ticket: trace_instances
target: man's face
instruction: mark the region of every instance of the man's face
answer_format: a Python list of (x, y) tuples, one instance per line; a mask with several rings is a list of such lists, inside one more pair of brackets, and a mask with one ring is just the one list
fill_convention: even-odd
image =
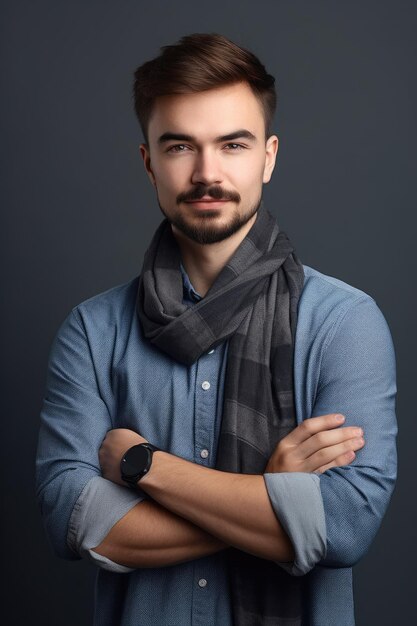
[(262, 195), (262, 185), (270, 180), (278, 147), (278, 137), (272, 136), (265, 143), (265, 123), (261, 106), (246, 82), (192, 94), (163, 96), (157, 99), (148, 127), (149, 147), (142, 143), (140, 147), (147, 172), (156, 189), (160, 209), (173, 226), (189, 238), (201, 244), (209, 244), (224, 240), (239, 230), (253, 218), (259, 207)]

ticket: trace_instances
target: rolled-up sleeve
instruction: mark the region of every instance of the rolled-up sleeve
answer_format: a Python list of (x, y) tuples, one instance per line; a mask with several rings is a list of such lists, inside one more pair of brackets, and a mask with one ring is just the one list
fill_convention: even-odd
[(54, 338), (49, 357), (45, 395), (41, 412), (41, 419), (36, 460), (36, 485), (37, 497), (47, 536), (57, 556), (68, 559), (90, 558), (99, 566), (116, 571), (130, 571), (129, 569), (112, 562), (92, 551), (104, 538), (114, 524), (120, 519), (136, 504), (145, 498), (145, 494), (112, 483), (102, 478), (98, 455), (99, 449), (107, 431), (113, 427), (109, 409), (99, 391), (92, 355), (81, 318), (75, 308), (63, 323)]
[(361, 426), (364, 431), (365, 446), (356, 453), (356, 459), (349, 465), (330, 469), (319, 476), (325, 514), (327, 534), (326, 555), (318, 564), (330, 567), (352, 567), (367, 551), (378, 530), (389, 503), (395, 485), (397, 468), (397, 454), (396, 447), (397, 423), (395, 410), (396, 384), (396, 368), (394, 347), (389, 327), (375, 300), (367, 296), (348, 309), (335, 327), (324, 349), (321, 367), (320, 381), (312, 417), (334, 412), (342, 413), (346, 416), (345, 426)]
[(295, 576), (304, 575), (313, 568), (316, 563), (324, 557), (326, 550), (326, 527), (323, 503), (320, 490), (320, 481), (318, 475), (311, 473), (290, 472), (286, 473), (265, 473), (264, 478), (270, 500), (279, 520), (291, 541), (295, 552), (295, 558), (293, 562), (276, 562), (290, 574)]
[(104, 569), (120, 573), (127, 573), (134, 570), (117, 563), (98, 553), (93, 549), (101, 543), (113, 526), (134, 506), (146, 498), (130, 488), (125, 488), (98, 476), (91, 479), (84, 488), (75, 504), (69, 521), (68, 532), (68, 543), (71, 549)]
[(395, 412), (396, 374), (394, 347), (387, 323), (375, 300), (366, 295), (348, 304), (340, 313), (328, 333), (320, 354), (318, 385), (311, 417), (332, 413), (342, 413), (346, 418), (344, 426), (360, 426), (364, 429), (365, 446), (357, 452), (355, 460), (348, 465), (332, 468), (321, 474), (293, 473), (270, 473), (264, 475), (269, 497), (275, 512), (293, 544), (295, 555), (294, 563), (278, 563), (293, 576), (305, 574), (316, 565), (331, 567), (351, 567), (366, 553), (380, 525), (390, 500), (395, 485), (397, 461), (396, 446), (397, 424)]

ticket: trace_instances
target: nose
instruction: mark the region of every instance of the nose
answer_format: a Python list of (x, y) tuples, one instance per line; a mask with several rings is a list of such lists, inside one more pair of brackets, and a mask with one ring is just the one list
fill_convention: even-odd
[(201, 150), (195, 157), (192, 179), (192, 184), (202, 183), (206, 185), (217, 184), (221, 183), (224, 177), (222, 176), (219, 158), (214, 151), (208, 150)]

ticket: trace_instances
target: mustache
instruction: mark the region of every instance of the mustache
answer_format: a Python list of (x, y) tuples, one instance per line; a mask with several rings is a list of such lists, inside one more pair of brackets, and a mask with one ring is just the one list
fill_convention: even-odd
[(203, 184), (198, 184), (195, 188), (187, 192), (178, 195), (177, 202), (197, 201), (208, 196), (216, 200), (226, 200), (240, 202), (240, 196), (238, 193), (224, 190), (219, 186), (207, 186)]

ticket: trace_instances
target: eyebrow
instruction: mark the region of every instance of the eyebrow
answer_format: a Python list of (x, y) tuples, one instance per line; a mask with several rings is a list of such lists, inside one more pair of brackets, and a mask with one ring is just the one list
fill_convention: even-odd
[[(244, 138), (252, 142), (256, 142), (257, 140), (255, 136), (249, 131), (245, 129), (240, 129), (238, 130), (223, 136), (219, 136), (214, 139), (215, 143), (221, 143), (225, 141), (231, 141), (237, 139)], [(196, 142), (196, 138), (191, 135), (180, 133), (165, 132), (159, 137), (157, 141), (158, 145), (161, 145), (166, 142), (174, 140), (179, 141), (183, 141)]]

